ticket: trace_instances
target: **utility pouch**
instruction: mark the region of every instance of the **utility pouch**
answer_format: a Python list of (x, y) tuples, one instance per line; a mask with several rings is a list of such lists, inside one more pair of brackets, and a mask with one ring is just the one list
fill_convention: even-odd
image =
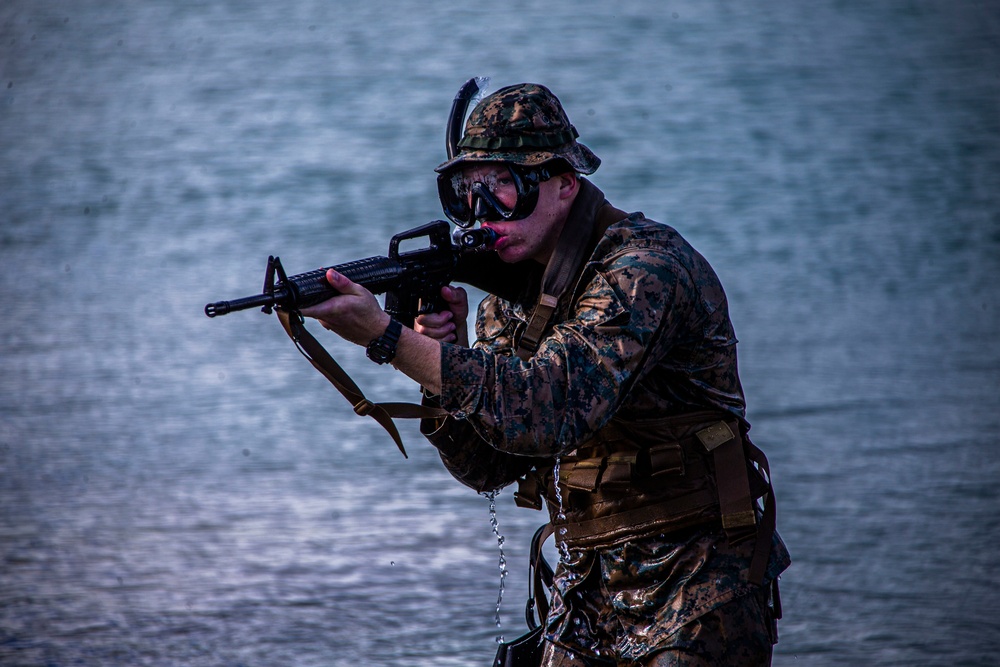
[(514, 498), (515, 504), (519, 507), (540, 510), (543, 508), (542, 495), (542, 485), (536, 473), (530, 472), (518, 479), (518, 487), (514, 494)]
[(656, 478), (668, 475), (683, 475), (685, 471), (683, 448), (676, 442), (668, 442), (651, 446), (648, 451), (650, 476)]
[(633, 452), (625, 454), (616, 454), (608, 456), (606, 460), (606, 468), (600, 483), (601, 489), (612, 493), (616, 492), (623, 493), (628, 491), (632, 482), (636, 456)]
[(561, 469), (561, 483), (565, 487), (582, 491), (595, 492), (602, 477), (602, 461), (599, 457), (595, 459), (586, 459), (565, 464)]

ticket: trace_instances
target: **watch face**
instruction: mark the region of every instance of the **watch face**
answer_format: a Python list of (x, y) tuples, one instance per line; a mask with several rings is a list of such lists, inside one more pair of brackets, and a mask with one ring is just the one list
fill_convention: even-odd
[(377, 363), (382, 364), (390, 362), (395, 357), (395, 351), (401, 328), (400, 324), (392, 319), (385, 333), (381, 336), (370, 342), (366, 349), (366, 354), (369, 358)]
[(392, 355), (393, 350), (387, 349), (382, 340), (378, 339), (370, 343), (367, 349), (367, 356), (378, 363), (384, 363), (390, 360)]

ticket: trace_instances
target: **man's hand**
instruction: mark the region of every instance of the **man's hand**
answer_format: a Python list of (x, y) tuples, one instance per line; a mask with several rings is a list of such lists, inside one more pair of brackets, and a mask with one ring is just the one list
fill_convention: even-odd
[(468, 296), (465, 289), (460, 287), (444, 286), (441, 290), (441, 295), (449, 309), (437, 313), (420, 315), (415, 318), (414, 330), (437, 341), (453, 343), (463, 346), (468, 347), (469, 341), (467, 320), (469, 312)]
[(374, 295), (365, 288), (332, 269), (326, 273), (327, 282), (341, 294), (321, 303), (302, 310), (301, 315), (319, 320), (323, 327), (358, 345), (365, 346), (384, 332), (390, 321), (390, 317), (380, 306)]
[[(301, 314), (318, 320), (325, 328), (358, 345), (365, 346), (384, 333), (390, 321), (390, 316), (381, 308), (373, 293), (332, 269), (326, 273), (326, 279), (340, 294), (322, 303), (302, 310)], [(441, 393), (441, 353), (439, 340), (403, 327), (397, 349), (397, 354), (391, 364), (420, 384), (431, 393)], [(442, 294), (457, 314), (464, 303), (463, 325), (468, 312), (468, 302), (464, 290), (447, 288), (449, 295)]]

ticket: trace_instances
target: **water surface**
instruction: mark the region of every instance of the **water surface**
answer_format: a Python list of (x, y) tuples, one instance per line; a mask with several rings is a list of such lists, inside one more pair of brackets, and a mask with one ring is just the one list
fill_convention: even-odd
[[(0, 7), (0, 280), (5, 314), (0, 336), (0, 665), (487, 665), (494, 649), (498, 556), (486, 500), (452, 481), (411, 424), (403, 428), (411, 458), (404, 460), (374, 421), (361, 419), (297, 353), (273, 318), (252, 312), (207, 320), (204, 303), (258, 291), (268, 254), (280, 254), (290, 272), (384, 253), (391, 234), (440, 217), (431, 169), (443, 159), (444, 120), (457, 87), (470, 76), (491, 76), (493, 88), (530, 79), (547, 84), (561, 97), (583, 139), (605, 162), (593, 179), (616, 205), (674, 225), (712, 261), (730, 294), (755, 441), (768, 451), (778, 487), (780, 527), (795, 561), (781, 581), (786, 611), (775, 664), (986, 665), (1000, 648), (997, 557), (1000, 318), (995, 282), (1000, 263), (1000, 20), (995, 2), (774, 2), (748, 7), (719, 2), (507, 3), (490, 8), (443, 2), (424, 8), (397, 0), (363, 4), (312, 0), (215, 2), (11, 0)], [(521, 630), (527, 542), (540, 516), (514, 507), (508, 490), (496, 502), (510, 570), (500, 631), (510, 638)], [(326, 335), (331, 351), (375, 400), (412, 400), (413, 384)]]

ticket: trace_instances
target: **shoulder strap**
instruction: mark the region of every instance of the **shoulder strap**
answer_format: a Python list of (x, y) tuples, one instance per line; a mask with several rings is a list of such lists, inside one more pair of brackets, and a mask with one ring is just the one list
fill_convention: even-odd
[(408, 458), (399, 433), (392, 418), (429, 418), (442, 417), (448, 414), (446, 410), (418, 404), (401, 402), (373, 403), (365, 397), (361, 389), (314, 337), (306, 330), (300, 313), (277, 310), (277, 316), (283, 327), (298, 349), (322, 375), (328, 379), (352, 405), (355, 413), (361, 416), (372, 416), (390, 435), (403, 455)]
[(627, 217), (627, 213), (611, 206), (597, 187), (581, 179), (581, 191), (571, 211), (570, 218), (561, 233), (555, 250), (544, 272), (538, 301), (516, 351), (519, 358), (526, 362), (537, 350), (540, 342), (565, 294), (579, 276), (585, 261), (609, 226)]

